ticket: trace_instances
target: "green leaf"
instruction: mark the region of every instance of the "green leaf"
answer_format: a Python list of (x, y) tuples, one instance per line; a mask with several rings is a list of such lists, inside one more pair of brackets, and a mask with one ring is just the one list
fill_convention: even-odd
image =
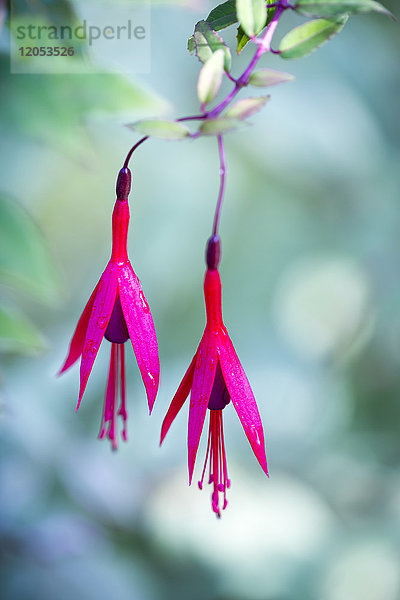
[(308, 16), (331, 17), (336, 17), (345, 14), (367, 13), (372, 11), (384, 14), (394, 19), (393, 14), (382, 5), (374, 0), (298, 0), (295, 4), (295, 10)]
[(236, 10), (239, 21), (245, 33), (250, 37), (257, 35), (265, 26), (267, 17), (267, 10), (265, 0), (236, 0)]
[(57, 272), (43, 235), (25, 209), (15, 201), (10, 200), (0, 196), (0, 283), (17, 289), (47, 304), (54, 304), (58, 298), (59, 294), (58, 290), (59, 284)]
[(213, 135), (224, 134), (234, 130), (244, 124), (238, 119), (225, 117), (220, 117), (215, 119), (207, 119), (200, 127), (198, 132), (202, 135)]
[[(224, 53), (224, 67), (226, 71), (229, 71), (231, 66), (231, 55), (230, 50), (222, 38), (211, 28), (209, 24), (204, 21), (201, 21), (196, 24), (193, 39), (194, 46), (196, 53), (196, 55), (202, 63), (206, 63), (207, 61), (217, 50), (222, 49)], [(189, 45), (190, 39), (188, 45), (188, 49)]]
[(181, 123), (174, 121), (154, 119), (156, 120), (144, 120), (128, 125), (131, 128), (141, 134), (166, 140), (184, 139), (191, 135), (188, 128)]
[(213, 9), (205, 20), (215, 31), (221, 30), (233, 24), (237, 23), (238, 20), (236, 12), (236, 0), (227, 0), (227, 1)]
[(256, 71), (251, 74), (248, 81), (249, 84), (258, 87), (267, 87), (294, 80), (294, 76), (288, 73), (276, 70), (269, 68), (263, 68)]
[(242, 99), (233, 104), (231, 108), (226, 112), (226, 118), (232, 118), (242, 120), (247, 118), (258, 112), (266, 103), (270, 98), (270, 96), (263, 96), (265, 97), (250, 98)]
[[(236, 36), (237, 42), (237, 52), (239, 55), (250, 40), (250, 38), (244, 31), (241, 25), (239, 25)], [(275, 13), (276, 7), (268, 8), (268, 4), (273, 2), (275, 0), (267, 0), (267, 17), (263, 27), (268, 25)]]
[(44, 339), (32, 323), (14, 309), (5, 308), (4, 306), (0, 306), (0, 352), (18, 352), (31, 354), (35, 354), (39, 351), (44, 349), (46, 345)]
[(281, 58), (290, 59), (299, 58), (309, 54), (328, 40), (334, 35), (341, 31), (348, 17), (344, 17), (338, 21), (331, 20), (319, 19), (307, 22), (291, 30), (281, 41), (279, 50)]
[(240, 54), (243, 49), (249, 41), (251, 39), (247, 35), (243, 30), (240, 24), (237, 31), (236, 40), (237, 38), (237, 53)]
[(224, 52), (222, 49), (218, 49), (209, 58), (200, 71), (198, 79), (197, 88), (198, 97), (201, 104), (206, 104), (215, 98), (220, 88), (222, 81), (224, 70)]

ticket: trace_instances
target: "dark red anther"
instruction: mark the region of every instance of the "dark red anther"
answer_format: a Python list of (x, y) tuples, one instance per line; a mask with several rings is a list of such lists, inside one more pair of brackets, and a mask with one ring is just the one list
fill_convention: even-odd
[(124, 167), (119, 172), (117, 180), (116, 188), (116, 192), (117, 198), (123, 200), (128, 198), (131, 188), (131, 173), (128, 168)]
[(218, 235), (214, 235), (209, 238), (207, 243), (206, 252), (206, 262), (208, 269), (213, 270), (217, 269), (220, 261), (221, 255), (221, 247), (220, 238)]

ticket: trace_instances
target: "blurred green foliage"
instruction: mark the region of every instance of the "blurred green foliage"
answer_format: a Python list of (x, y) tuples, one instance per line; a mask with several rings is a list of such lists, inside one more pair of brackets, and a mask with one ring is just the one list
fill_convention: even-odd
[(24, 293), (32, 295), (45, 303), (54, 303), (57, 298), (57, 274), (54, 264), (46, 246), (41, 232), (24, 209), (17, 202), (1, 197), (0, 202), (0, 280), (2, 284), (15, 287)]

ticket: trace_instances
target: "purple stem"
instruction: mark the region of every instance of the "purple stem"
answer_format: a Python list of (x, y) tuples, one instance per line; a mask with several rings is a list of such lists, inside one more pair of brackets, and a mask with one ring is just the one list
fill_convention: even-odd
[(236, 81), (235, 86), (225, 99), (207, 114), (207, 118), (216, 118), (239, 92), (241, 88), (247, 85), (249, 77), (260, 58), (264, 53), (271, 50), (271, 41), (278, 23), (280, 17), (282, 13), (287, 7), (286, 5), (279, 4), (271, 21), (265, 31), (259, 43), (258, 48), (250, 63), (244, 72)]
[(229, 72), (225, 71), (224, 71), (224, 73), (230, 81), (231, 81), (236, 84), (236, 80)]
[(213, 236), (217, 236), (223, 198), (224, 194), (226, 174), (226, 165), (225, 152), (223, 140), (222, 135), (218, 135), (218, 145), (220, 160), (220, 186), (218, 198), (215, 213), (212, 234)]
[(149, 136), (145, 136), (142, 138), (136, 143), (134, 145), (129, 151), (126, 158), (124, 163), (123, 168), (128, 168), (129, 162), (132, 155), (135, 150), (143, 143), (148, 139), (149, 139)]

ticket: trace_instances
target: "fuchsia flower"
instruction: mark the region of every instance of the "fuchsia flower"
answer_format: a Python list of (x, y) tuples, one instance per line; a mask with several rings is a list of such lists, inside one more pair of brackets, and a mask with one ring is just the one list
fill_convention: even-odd
[[(59, 373), (62, 374), (81, 357), (80, 374), (80, 388), (78, 404), (76, 410), (78, 410), (92, 368), (103, 337), (111, 342), (111, 355), (102, 422), (99, 437), (103, 438), (106, 433), (114, 449), (118, 448), (118, 437), (116, 429), (117, 414), (122, 417), (123, 424), (122, 439), (127, 440), (126, 424), (127, 420), (126, 404), (124, 343), (130, 338), (146, 391), (150, 414), (157, 394), (159, 379), (159, 363), (157, 341), (152, 316), (138, 279), (133, 270), (127, 254), (127, 236), (129, 221), (129, 212), (128, 197), (131, 185), (131, 175), (129, 169), (123, 167), (119, 174), (117, 184), (117, 197), (112, 217), (112, 251), (110, 260), (82, 313), (71, 341), (68, 355)], [(117, 413), (118, 383), (120, 390), (120, 405)]]
[(222, 412), (231, 399), (253, 451), (263, 470), (268, 475), (263, 428), (254, 396), (247, 378), (223, 322), (221, 304), (221, 284), (218, 268), (220, 256), (220, 241), (218, 236), (213, 236), (209, 241), (207, 249), (207, 268), (204, 284), (205, 301), (207, 318), (204, 333), (196, 353), (172, 401), (162, 426), (161, 439), (162, 443), (172, 423), (191, 391), (189, 413), (188, 436), (188, 454), (189, 484), (191, 484), (196, 456), (207, 409), (210, 411), (208, 442), (205, 463), (199, 486), (202, 489), (206, 467), (209, 458), (209, 483), (213, 485), (212, 500), (212, 509), (220, 518), (219, 493), (223, 495), (222, 510), (227, 507), (226, 492), (230, 485), (228, 477), (224, 440)]

